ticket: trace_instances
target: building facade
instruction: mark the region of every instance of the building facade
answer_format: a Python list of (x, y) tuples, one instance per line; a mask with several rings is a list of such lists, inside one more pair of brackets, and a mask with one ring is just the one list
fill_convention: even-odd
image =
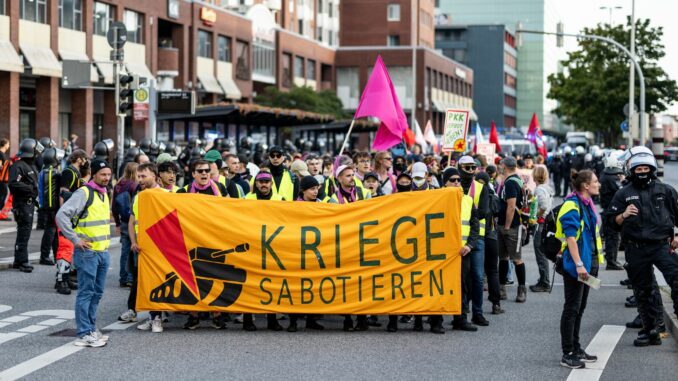
[(517, 93), (516, 89), (518, 64), (515, 37), (505, 25), (481, 25), (463, 26), (441, 25), (436, 28), (436, 49), (442, 52), (445, 56), (470, 67), (474, 73), (473, 103), (481, 127), (489, 127), (491, 122), (495, 122), (498, 128), (511, 129), (517, 126), (516, 121)]
[[(517, 127), (527, 127), (534, 112), (538, 116), (542, 129), (560, 132), (565, 128), (552, 111), (556, 108), (556, 101), (546, 97), (549, 87), (546, 77), (559, 71), (559, 61), (564, 58), (564, 50), (556, 47), (556, 36), (530, 35), (526, 34), (521, 37), (522, 43), (518, 50), (517, 101)], [(557, 4), (554, 0), (438, 0), (437, 21), (460, 26), (493, 24), (504, 25), (513, 32), (520, 22), (523, 29), (556, 32), (559, 17), (557, 11)]]

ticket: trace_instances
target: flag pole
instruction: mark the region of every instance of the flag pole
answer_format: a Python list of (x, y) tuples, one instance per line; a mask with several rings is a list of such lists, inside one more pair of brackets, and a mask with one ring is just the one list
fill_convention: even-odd
[(354, 127), (355, 119), (356, 118), (354, 118), (351, 123), (348, 131), (346, 136), (340, 149), (339, 155), (337, 156), (341, 156), (342, 155), (347, 144), (353, 128)]

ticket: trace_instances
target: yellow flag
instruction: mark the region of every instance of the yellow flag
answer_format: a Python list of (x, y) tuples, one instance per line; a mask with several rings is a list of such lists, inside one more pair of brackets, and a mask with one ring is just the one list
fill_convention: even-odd
[(403, 193), (341, 205), (319, 203), (231, 199), (197, 194), (177, 194), (165, 192), (143, 192), (139, 194), (139, 239), (140, 249), (137, 310), (246, 312), (255, 313), (379, 314), (457, 314), (461, 312), (460, 252), (461, 242), (461, 188), (447, 188), (439, 190)]

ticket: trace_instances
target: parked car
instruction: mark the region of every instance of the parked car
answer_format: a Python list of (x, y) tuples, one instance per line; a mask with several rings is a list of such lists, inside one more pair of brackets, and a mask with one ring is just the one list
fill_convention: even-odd
[(664, 150), (664, 159), (667, 161), (678, 161), (678, 147), (666, 147)]

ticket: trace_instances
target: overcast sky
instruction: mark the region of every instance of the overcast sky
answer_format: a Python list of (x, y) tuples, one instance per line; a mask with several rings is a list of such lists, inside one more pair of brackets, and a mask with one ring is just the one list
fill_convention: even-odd
[[(612, 7), (621, 6), (623, 9), (613, 9), (612, 14), (612, 23), (623, 23), (631, 12), (631, 0), (556, 0), (558, 11), (565, 26), (565, 32), (570, 33), (580, 32), (583, 27), (594, 26), (598, 23), (603, 22), (608, 23), (610, 19), (609, 9), (600, 9), (600, 7)], [(663, 39), (666, 55), (660, 64), (672, 80), (678, 80), (678, 0), (635, 0), (635, 18), (650, 18), (652, 26), (662, 26), (664, 34)], [(567, 39), (566, 47), (576, 50), (576, 41), (572, 39)], [(678, 114), (678, 99), (668, 111), (673, 114)]]

